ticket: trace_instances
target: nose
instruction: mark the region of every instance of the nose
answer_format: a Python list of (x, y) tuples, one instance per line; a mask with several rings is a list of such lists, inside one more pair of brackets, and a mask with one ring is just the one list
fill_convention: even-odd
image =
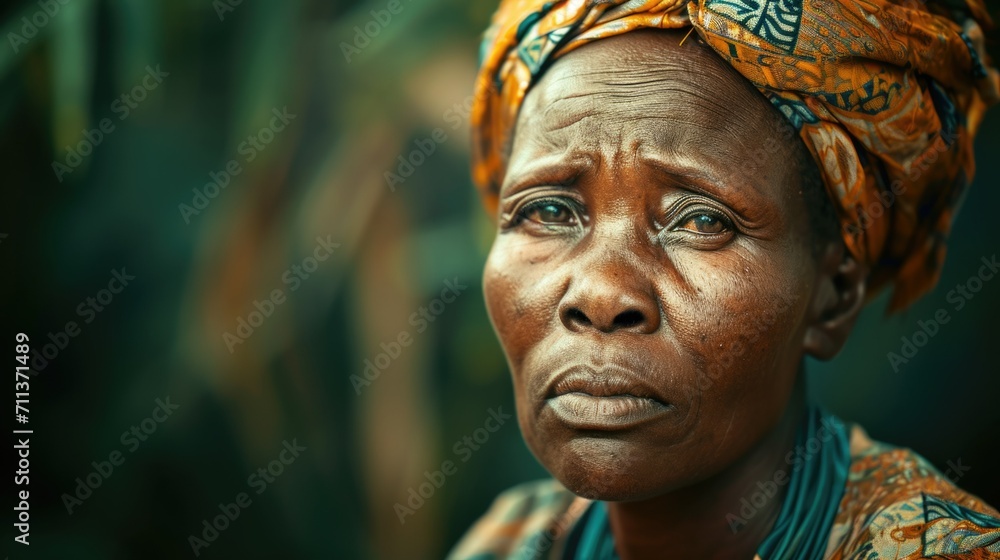
[(658, 330), (660, 322), (660, 310), (652, 284), (644, 277), (634, 271), (625, 271), (609, 261), (573, 276), (567, 291), (560, 302), (558, 310), (562, 324), (572, 332), (594, 330), (604, 333), (619, 331), (649, 334)]

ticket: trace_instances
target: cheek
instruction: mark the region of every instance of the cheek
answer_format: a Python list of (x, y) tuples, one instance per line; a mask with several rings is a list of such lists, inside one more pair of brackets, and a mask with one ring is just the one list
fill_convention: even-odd
[(515, 327), (526, 314), (523, 290), (520, 279), (513, 271), (508, 254), (495, 242), (485, 265), (483, 279), (484, 298), (489, 316), (499, 340), (509, 361), (522, 355), (524, 350), (518, 340), (519, 331)]
[(527, 396), (527, 383), (522, 372), (522, 365), (531, 347), (531, 320), (524, 276), (517, 273), (517, 262), (498, 236), (491, 250), (484, 269), (483, 280), (484, 299), (491, 322), (505, 354), (511, 374), (514, 388), (516, 412), (519, 426), (529, 449), (537, 449), (536, 435), (533, 429), (534, 424)]
[(728, 270), (738, 271), (729, 276), (718, 276), (698, 282), (703, 288), (677, 313), (691, 319), (677, 326), (675, 333), (689, 353), (697, 370), (696, 378), (688, 380), (688, 395), (697, 403), (703, 420), (716, 419), (727, 430), (728, 418), (736, 418), (750, 432), (760, 431), (761, 426), (776, 422), (783, 411), (796, 377), (801, 356), (802, 321), (808, 297), (802, 275), (786, 274), (791, 269), (771, 261), (767, 266), (739, 265)]
[(728, 301), (719, 309), (723, 313), (716, 317), (709, 335), (698, 341), (697, 350), (705, 365), (704, 372), (709, 380), (731, 385), (743, 386), (772, 376), (782, 358), (793, 357), (795, 353), (791, 349), (795, 327), (798, 322), (798, 296), (794, 294), (763, 293), (753, 289), (754, 295), (750, 304), (742, 298)]
[(555, 317), (553, 278), (552, 269), (548, 262), (535, 262), (525, 254), (530, 248), (520, 247), (506, 238), (498, 236), (492, 248), (484, 269), (483, 282), (484, 296), (490, 318), (517, 382), (521, 364), (532, 347), (549, 334)]

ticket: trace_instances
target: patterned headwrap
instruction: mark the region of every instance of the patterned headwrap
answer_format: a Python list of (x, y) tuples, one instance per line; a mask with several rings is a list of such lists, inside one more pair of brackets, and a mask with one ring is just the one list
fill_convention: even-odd
[(484, 38), (473, 110), (473, 174), (490, 212), (495, 211), (509, 137), (527, 91), (554, 59), (589, 42), (643, 28), (679, 29), (690, 26), (721, 57), (756, 86), (789, 121), (815, 159), (840, 221), (844, 242), (854, 257), (869, 267), (868, 292), (871, 297), (887, 284), (896, 284), (888, 310), (903, 309), (933, 287), (939, 276), (951, 222), (974, 172), (973, 139), (986, 108), (1000, 99), (1000, 78), (986, 56), (981, 26), (993, 26), (981, 0), (504, 0)]

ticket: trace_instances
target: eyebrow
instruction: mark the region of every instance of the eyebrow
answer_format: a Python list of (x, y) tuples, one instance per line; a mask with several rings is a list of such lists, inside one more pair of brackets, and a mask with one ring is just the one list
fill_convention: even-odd
[[(687, 164), (675, 161), (666, 161), (653, 154), (646, 154), (639, 158), (639, 162), (656, 170), (661, 174), (671, 180), (672, 186), (695, 192), (723, 202), (742, 214), (746, 214), (746, 208), (736, 207), (735, 193), (737, 188), (748, 188), (754, 197), (763, 197), (761, 186), (742, 174), (735, 185), (732, 180), (724, 179), (713, 173), (703, 165)], [(739, 206), (750, 203), (750, 201), (743, 201)], [(677, 182), (677, 178), (686, 180), (682, 183)]]
[(582, 154), (570, 155), (565, 152), (561, 152), (535, 158), (516, 175), (514, 181), (508, 181), (506, 177), (499, 190), (499, 197), (509, 197), (529, 187), (541, 185), (560, 186), (571, 186), (593, 163), (590, 157)]
[[(642, 154), (637, 159), (638, 163), (654, 169), (663, 179), (661, 185), (684, 190), (708, 197), (726, 205), (744, 217), (749, 216), (749, 207), (753, 206), (755, 198), (765, 197), (762, 186), (745, 174), (737, 174), (738, 180), (724, 179), (704, 166), (686, 157), (666, 159), (654, 151)], [(586, 153), (571, 154), (559, 152), (534, 158), (522, 168), (513, 181), (505, 180), (498, 193), (501, 198), (509, 198), (528, 188), (541, 185), (570, 188), (580, 176), (591, 170), (595, 163)], [(739, 195), (748, 191), (752, 194), (750, 199)], [(679, 161), (686, 159), (690, 162)]]

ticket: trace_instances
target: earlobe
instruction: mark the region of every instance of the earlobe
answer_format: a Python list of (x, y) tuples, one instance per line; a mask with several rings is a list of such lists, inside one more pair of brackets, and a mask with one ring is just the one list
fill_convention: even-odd
[(830, 243), (820, 260), (816, 289), (811, 303), (807, 326), (804, 334), (803, 347), (804, 352), (820, 360), (830, 360), (839, 352), (845, 343), (865, 302), (867, 269), (852, 256), (842, 243)]

